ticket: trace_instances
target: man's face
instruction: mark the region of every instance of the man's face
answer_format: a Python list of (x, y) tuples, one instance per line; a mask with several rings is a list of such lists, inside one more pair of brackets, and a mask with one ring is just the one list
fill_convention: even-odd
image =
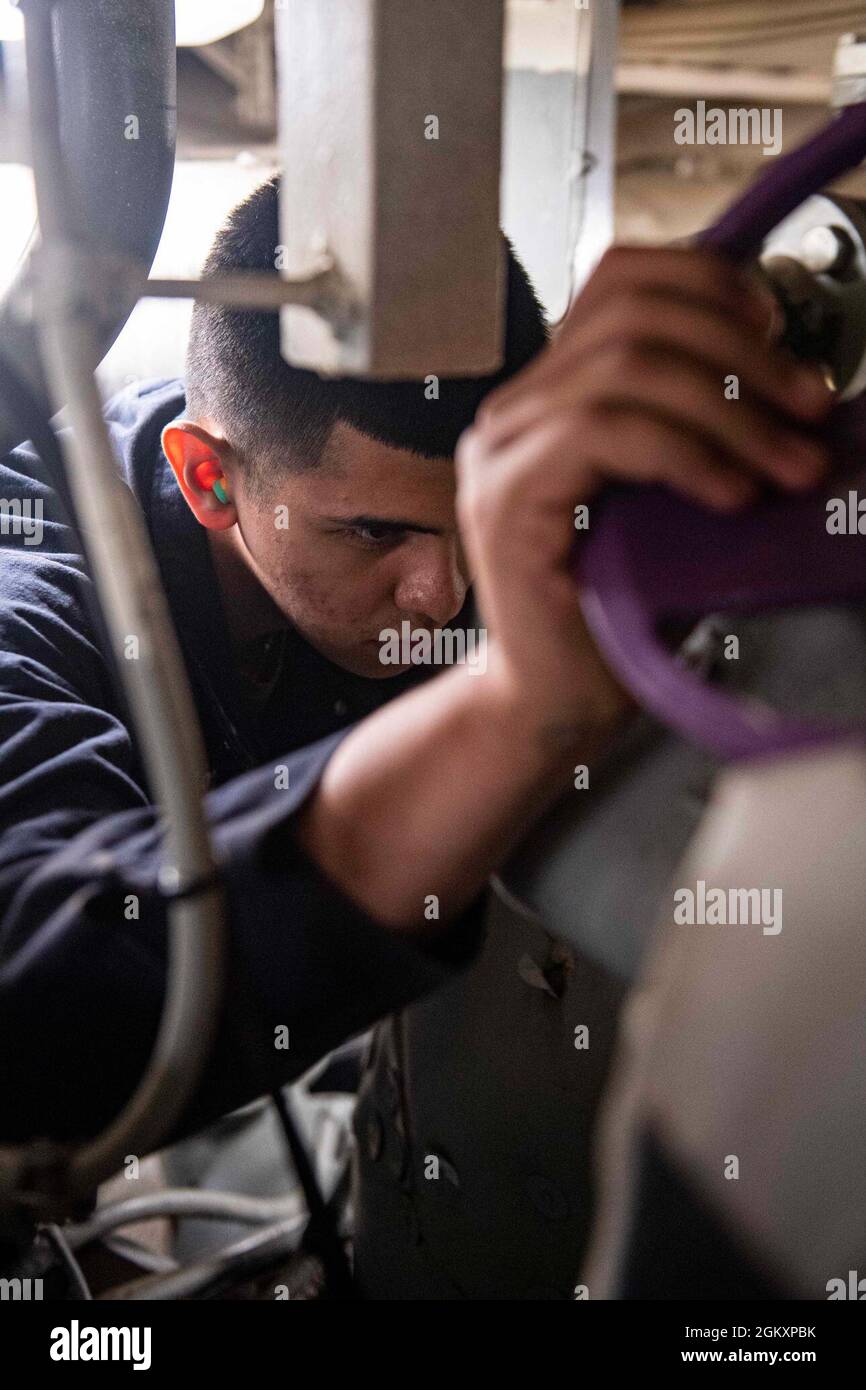
[(455, 471), (452, 459), (428, 459), (375, 441), (341, 422), (336, 423), (318, 467), (303, 473), (288, 473), (272, 486), (265, 502), (250, 499), (236, 470), (229, 482), (238, 517), (231, 540), (277, 607), (317, 650), (344, 669), (369, 678), (396, 675), (406, 667), (380, 664), (380, 632), (408, 620), (413, 629), (445, 627), (463, 608), (469, 579), (457, 532), (455, 513)]

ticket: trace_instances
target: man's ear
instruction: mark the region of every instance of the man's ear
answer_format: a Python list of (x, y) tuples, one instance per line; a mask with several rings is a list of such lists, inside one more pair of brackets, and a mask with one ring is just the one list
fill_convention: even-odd
[[(163, 429), (161, 438), (163, 450), (171, 466), (184, 497), (200, 524), (210, 529), (227, 529), (237, 522), (237, 512), (231, 494), (231, 481), (227, 465), (232, 453), (225, 441), (210, 433), (198, 424), (181, 420), (172, 422)], [(210, 483), (204, 484), (195, 476), (202, 464), (211, 464), (211, 469), (222, 482), (229, 501), (223, 502), (216, 496)]]

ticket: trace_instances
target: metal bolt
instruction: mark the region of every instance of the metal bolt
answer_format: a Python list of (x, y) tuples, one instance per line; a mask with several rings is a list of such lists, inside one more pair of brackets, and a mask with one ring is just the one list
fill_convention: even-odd
[(814, 274), (828, 274), (839, 273), (847, 267), (854, 252), (853, 240), (843, 228), (832, 226), (814, 226), (805, 232), (801, 241), (800, 256), (803, 264)]

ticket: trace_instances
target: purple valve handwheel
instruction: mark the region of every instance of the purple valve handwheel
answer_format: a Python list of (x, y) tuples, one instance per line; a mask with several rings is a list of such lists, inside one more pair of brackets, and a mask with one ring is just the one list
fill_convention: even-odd
[[(710, 612), (746, 613), (811, 604), (866, 601), (866, 535), (828, 533), (826, 502), (829, 497), (847, 498), (849, 489), (866, 496), (866, 396), (836, 407), (825, 430), (840, 470), (820, 494), (772, 497), (735, 516), (713, 513), (660, 488), (625, 487), (609, 490), (593, 508), (590, 528), (576, 562), (587, 622), (608, 662), (641, 704), (665, 724), (726, 759), (750, 758), (810, 746), (835, 738), (866, 735), (866, 713), (856, 726), (793, 718), (711, 687), (685, 668), (657, 637), (660, 624), (667, 619), (695, 619)], [(776, 225), (813, 194), (866, 158), (866, 102), (849, 107), (804, 147), (778, 160), (699, 241), (740, 263), (754, 258)]]

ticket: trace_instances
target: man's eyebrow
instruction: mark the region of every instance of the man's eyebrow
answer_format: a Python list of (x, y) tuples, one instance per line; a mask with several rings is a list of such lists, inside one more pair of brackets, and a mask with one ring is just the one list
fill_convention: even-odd
[(337, 516), (325, 518), (330, 522), (344, 526), (355, 527), (372, 527), (396, 534), (408, 532), (437, 535), (441, 533), (442, 528), (427, 526), (411, 521), (402, 519), (386, 518), (362, 514), (347, 517)]

